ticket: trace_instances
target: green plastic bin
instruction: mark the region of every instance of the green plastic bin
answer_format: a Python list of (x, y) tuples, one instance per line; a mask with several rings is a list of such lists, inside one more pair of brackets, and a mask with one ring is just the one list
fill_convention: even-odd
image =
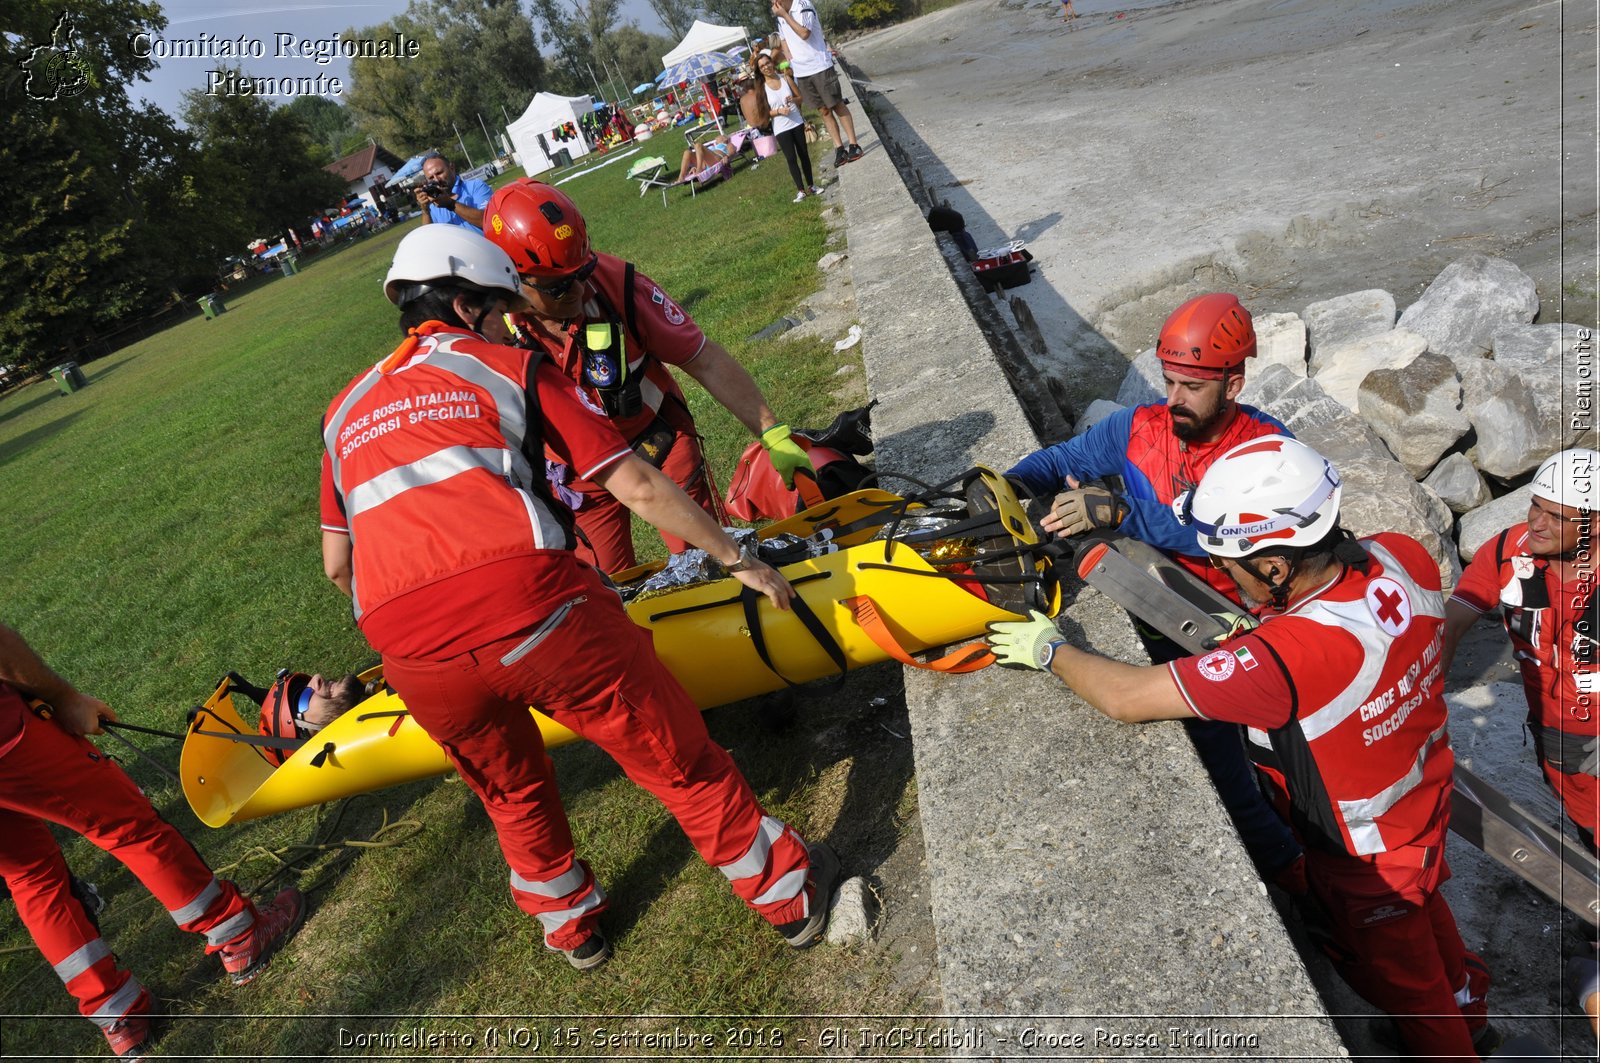
[(51, 377), (57, 382), (58, 386), (63, 394), (71, 394), (86, 386), (87, 381), (77, 362), (67, 362), (49, 369)]
[(295, 275), (299, 272), (298, 265), (298, 256), (293, 254), (285, 254), (280, 261), (280, 267), (282, 274), (286, 277)]
[(199, 306), (203, 313), (206, 320), (211, 320), (225, 312), (225, 306), (220, 296), (214, 293), (200, 297), (197, 301)]

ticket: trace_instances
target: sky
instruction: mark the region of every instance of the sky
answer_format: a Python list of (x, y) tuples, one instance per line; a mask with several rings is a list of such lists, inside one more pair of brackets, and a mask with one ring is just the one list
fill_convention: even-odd
[[(344, 58), (333, 58), (324, 65), (309, 56), (296, 54), (302, 40), (325, 40), (347, 29), (373, 26), (405, 10), (408, 0), (355, 0), (349, 3), (237, 4), (222, 0), (166, 0), (161, 5), (169, 23), (163, 34), (167, 46), (208, 47), (205, 43), (219, 38), (236, 45), (242, 36), (248, 50), (262, 52), (261, 57), (202, 56), (184, 55), (161, 58), (149, 81), (135, 85), (129, 95), (148, 100), (176, 117), (184, 90), (207, 87), (209, 71), (236, 64), (253, 77), (322, 78), (325, 86), (337, 77), (348, 87), (350, 63)], [(633, 21), (648, 32), (668, 33), (645, 0), (624, 0), (622, 22)], [(282, 96), (273, 98), (285, 103), (293, 97)], [(428, 48), (433, 42), (421, 41), (419, 47)]]

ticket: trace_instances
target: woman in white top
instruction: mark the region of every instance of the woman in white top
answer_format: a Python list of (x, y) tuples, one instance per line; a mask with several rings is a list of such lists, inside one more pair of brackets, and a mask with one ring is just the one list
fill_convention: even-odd
[(765, 90), (757, 93), (756, 106), (758, 111), (770, 116), (770, 127), (783, 152), (797, 190), (795, 202), (802, 202), (808, 194), (819, 195), (823, 192), (814, 182), (811, 160), (806, 144), (798, 89), (787, 71), (780, 72), (772, 55), (762, 50), (755, 57), (755, 70), (758, 77), (758, 88)]

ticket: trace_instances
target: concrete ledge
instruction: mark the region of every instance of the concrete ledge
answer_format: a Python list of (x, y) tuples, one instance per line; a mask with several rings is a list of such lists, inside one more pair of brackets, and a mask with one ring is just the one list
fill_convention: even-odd
[[(1338, 1057), (1347, 1053), (1179, 724), (1127, 727), (1111, 723), (1047, 677), (992, 669), (970, 677), (949, 677), (908, 670), (906, 681), (945, 1012), (982, 1019), (986, 1035), (970, 1054), (985, 1058), (1129, 1056)], [(839, 173), (870, 393), (882, 402), (874, 412), (878, 468), (940, 481), (979, 461), (1002, 470), (1037, 446), (1036, 435), (887, 150), (863, 136), (866, 155)], [(1080, 586), (1063, 627), (1075, 642), (1131, 660), (1142, 653), (1125, 616), (1106, 599)], [(899, 118), (882, 97), (872, 97), (870, 117), (880, 137), (893, 138)]]

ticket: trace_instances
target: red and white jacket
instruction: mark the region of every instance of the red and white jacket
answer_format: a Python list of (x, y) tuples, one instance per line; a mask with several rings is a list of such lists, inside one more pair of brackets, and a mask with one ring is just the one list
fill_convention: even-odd
[(541, 457), (541, 440), (588, 478), (631, 453), (608, 421), (585, 408), (573, 384), (546, 361), (519, 349), (491, 344), (474, 335), (431, 322), (395, 354), (359, 375), (331, 403), (324, 421), (322, 529), (352, 536), (352, 595), (356, 619), (375, 650), (400, 656), (443, 659), (535, 622), (581, 589), (567, 510), (550, 496)]
[(1600, 735), (1600, 657), (1597, 647), (1595, 580), (1591, 574), (1562, 583), (1548, 565), (1527, 553), (1527, 524), (1519, 524), (1490, 540), (1477, 550), (1450, 599), (1480, 614), (1498, 606), (1523, 679), (1532, 721), (1545, 727), (1586, 736)]
[(1200, 716), (1247, 724), (1253, 757), (1287, 796), (1295, 824), (1307, 843), (1329, 851), (1368, 857), (1441, 842), (1446, 825), (1453, 768), (1441, 671), (1443, 598), (1437, 566), (1423, 546), (1406, 536), (1389, 532), (1362, 541), (1372, 560), (1366, 573), (1350, 568), (1282, 613), (1269, 615), (1259, 628), (1204, 656), (1186, 658), (1168, 665), (1190, 707)]

